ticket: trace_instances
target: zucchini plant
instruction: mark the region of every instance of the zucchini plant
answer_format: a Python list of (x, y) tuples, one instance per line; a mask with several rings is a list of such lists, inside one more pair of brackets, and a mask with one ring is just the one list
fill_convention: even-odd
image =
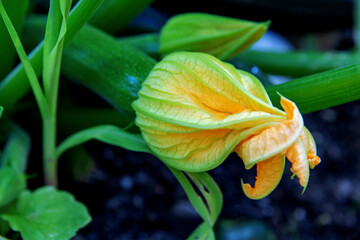
[[(292, 171), (305, 192), (309, 178), (309, 170), (320, 163), (313, 137), (305, 127), (300, 113), (307, 113), (360, 99), (360, 66), (355, 54), (334, 54), (333, 58), (325, 58), (323, 53), (285, 53), (281, 54), (257, 52), (246, 50), (266, 32), (271, 22), (260, 23), (201, 13), (181, 14), (172, 18), (157, 33), (124, 37), (116, 37), (129, 22), (153, 1), (109, 0), (80, 0), (74, 3), (70, 0), (50, 0), (47, 16), (27, 8), (35, 3), (28, 0), (1, 0), (0, 48), (8, 57), (0, 62), (0, 125), (2, 149), (0, 160), (0, 239), (22, 239), (26, 240), (51, 239), (69, 239), (92, 220), (86, 206), (75, 199), (72, 193), (58, 190), (58, 163), (63, 153), (72, 148), (93, 139), (132, 151), (152, 154), (165, 164), (179, 182), (203, 222), (194, 230), (188, 239), (215, 239), (214, 227), (221, 212), (223, 201), (221, 190), (208, 172), (223, 162), (231, 152), (236, 152), (248, 169), (256, 165), (258, 178), (254, 185), (239, 183), (248, 198), (257, 199), (265, 197), (275, 189), (283, 173), (285, 157), (292, 163)], [(258, 64), (264, 71), (301, 77), (283, 84), (264, 87), (260, 79), (245, 71), (238, 69), (228, 62), (234, 60)], [(84, 99), (90, 108), (67, 104), (68, 81), (89, 90), (103, 98), (113, 109), (100, 109), (93, 107), (91, 97)], [(27, 188), (27, 179), (31, 177), (27, 171), (30, 156), (39, 149), (32, 149), (32, 140), (42, 136), (42, 173), (34, 178), (43, 178), (43, 183), (33, 189)], [(13, 116), (35, 106), (38, 110), (35, 115), (41, 122), (42, 132), (31, 135)], [(307, 64), (298, 64), (298, 54), (306, 56)], [(309, 69), (309, 61), (321, 62), (318, 67)], [(21, 61), (12, 70), (17, 54)], [(351, 65), (334, 69), (344, 62)], [(14, 3), (21, 7), (14, 10)]]

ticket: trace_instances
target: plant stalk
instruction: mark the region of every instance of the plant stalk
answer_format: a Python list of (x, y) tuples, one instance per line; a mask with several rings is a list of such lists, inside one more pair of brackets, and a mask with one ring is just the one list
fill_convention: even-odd
[(56, 145), (56, 117), (51, 117), (43, 119), (43, 156), (44, 176), (45, 184), (57, 187), (57, 168)]

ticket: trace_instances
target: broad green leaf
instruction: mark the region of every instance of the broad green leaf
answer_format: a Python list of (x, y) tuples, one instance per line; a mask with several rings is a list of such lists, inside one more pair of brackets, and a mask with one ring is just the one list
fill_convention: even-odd
[(154, 1), (152, 0), (104, 0), (103, 4), (99, 8), (92, 17), (89, 22), (90, 24), (107, 32), (113, 34), (117, 33), (125, 27), (126, 27), (131, 20), (149, 5)]
[(2, 116), (3, 108), (4, 107), (0, 106), (0, 118)]
[(25, 172), (27, 164), (29, 152), (30, 151), (31, 141), (29, 135), (23, 130), (19, 126), (14, 126), (13, 130), (8, 138), (2, 154), (0, 160), (0, 167), (10, 167), (20, 172)]
[(90, 140), (94, 139), (110, 144), (127, 149), (132, 151), (145, 152), (151, 153), (151, 151), (146, 144), (142, 138), (140, 134), (135, 134), (129, 133), (115, 126), (107, 125), (103, 125), (83, 130), (72, 135), (66, 139), (58, 146), (57, 153), (57, 157), (60, 157), (62, 153), (71, 148), (78, 145), (86, 142)]
[(72, 238), (78, 230), (88, 224), (91, 218), (85, 206), (75, 200), (71, 194), (63, 191), (58, 191), (51, 187), (42, 187), (33, 192), (26, 191), (22, 193), (14, 206), (6, 210), (7, 211), (0, 216), (9, 222), (11, 228), (15, 231), (19, 231), (24, 240), (64, 240)]
[(208, 53), (222, 60), (227, 60), (235, 56), (258, 40), (265, 32), (269, 26), (269, 22), (259, 23), (209, 14), (201, 13), (188, 13), (177, 15), (171, 18), (161, 30), (160, 39), (160, 52), (167, 54), (177, 51), (184, 51), (203, 52)]
[[(13, 67), (16, 57), (16, 52), (14, 46), (10, 37), (7, 29), (2, 20), (0, 20), (0, 57), (1, 55), (0, 62), (0, 81), (4, 78)], [(16, 31), (20, 32), (29, 4), (29, 0), (1, 0), (13, 24)]]
[(0, 236), (0, 240), (9, 240), (9, 239), (2, 236)]
[(0, 207), (2, 207), (15, 200), (26, 187), (26, 181), (24, 175), (20, 172), (12, 168), (7, 167), (5, 168), (1, 168), (0, 171)]

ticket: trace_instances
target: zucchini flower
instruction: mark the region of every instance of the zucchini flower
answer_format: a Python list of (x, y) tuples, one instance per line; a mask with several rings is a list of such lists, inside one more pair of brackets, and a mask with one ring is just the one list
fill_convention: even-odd
[(321, 161), (316, 155), (316, 148), (314, 140), (308, 130), (304, 127), (302, 117), (296, 105), (285, 97), (281, 97), (281, 104), (284, 111), (273, 106), (262, 84), (252, 75), (205, 53), (178, 52), (169, 55), (156, 65), (142, 85), (142, 89), (138, 93), (139, 99), (132, 103), (137, 115), (136, 124), (140, 129), (145, 140), (155, 155), (166, 164), (177, 169), (190, 172), (198, 172), (210, 170), (222, 163), (231, 152), (236, 152), (243, 162), (247, 170), (257, 165), (257, 174), (256, 181), (254, 186), (242, 183), (242, 187), (245, 193), (249, 198), (258, 199), (265, 197), (277, 186), (283, 174), (285, 157), (292, 163), (291, 171), (299, 178), (300, 184), (305, 190), (309, 177), (309, 167), (313, 168)]

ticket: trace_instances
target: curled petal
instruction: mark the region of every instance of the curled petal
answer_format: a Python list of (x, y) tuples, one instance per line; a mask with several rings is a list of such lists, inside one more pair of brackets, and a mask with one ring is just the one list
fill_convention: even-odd
[(255, 184), (252, 188), (250, 184), (244, 184), (242, 180), (242, 188), (246, 196), (252, 199), (260, 199), (265, 197), (271, 193), (276, 187), (279, 183), (283, 174), (284, 167), (285, 163), (285, 159), (284, 155), (280, 154), (264, 161), (260, 162), (256, 165), (257, 167), (257, 174)]
[(281, 153), (285, 153), (286, 151), (299, 137), (303, 128), (303, 121), (302, 117), (295, 104), (282, 96), (281, 103), (287, 115), (287, 120), (284, 121), (274, 126), (267, 128), (260, 133), (249, 138), (243, 141), (236, 147), (234, 151), (241, 157), (247, 169), (251, 168), (255, 164), (264, 160), (272, 157)]
[(299, 178), (300, 185), (303, 186), (303, 190), (304, 192), (306, 188), (308, 183), (309, 177), (309, 165), (308, 158), (306, 153), (305, 148), (301, 140), (299, 139), (287, 150), (286, 155), (287, 159), (292, 163), (292, 166), (290, 170)]
[(315, 143), (314, 139), (309, 130), (305, 127), (304, 127), (302, 132), (300, 136), (300, 138), (304, 146), (307, 156), (309, 163), (310, 168), (312, 169), (321, 162), (320, 158), (317, 155), (316, 143)]

